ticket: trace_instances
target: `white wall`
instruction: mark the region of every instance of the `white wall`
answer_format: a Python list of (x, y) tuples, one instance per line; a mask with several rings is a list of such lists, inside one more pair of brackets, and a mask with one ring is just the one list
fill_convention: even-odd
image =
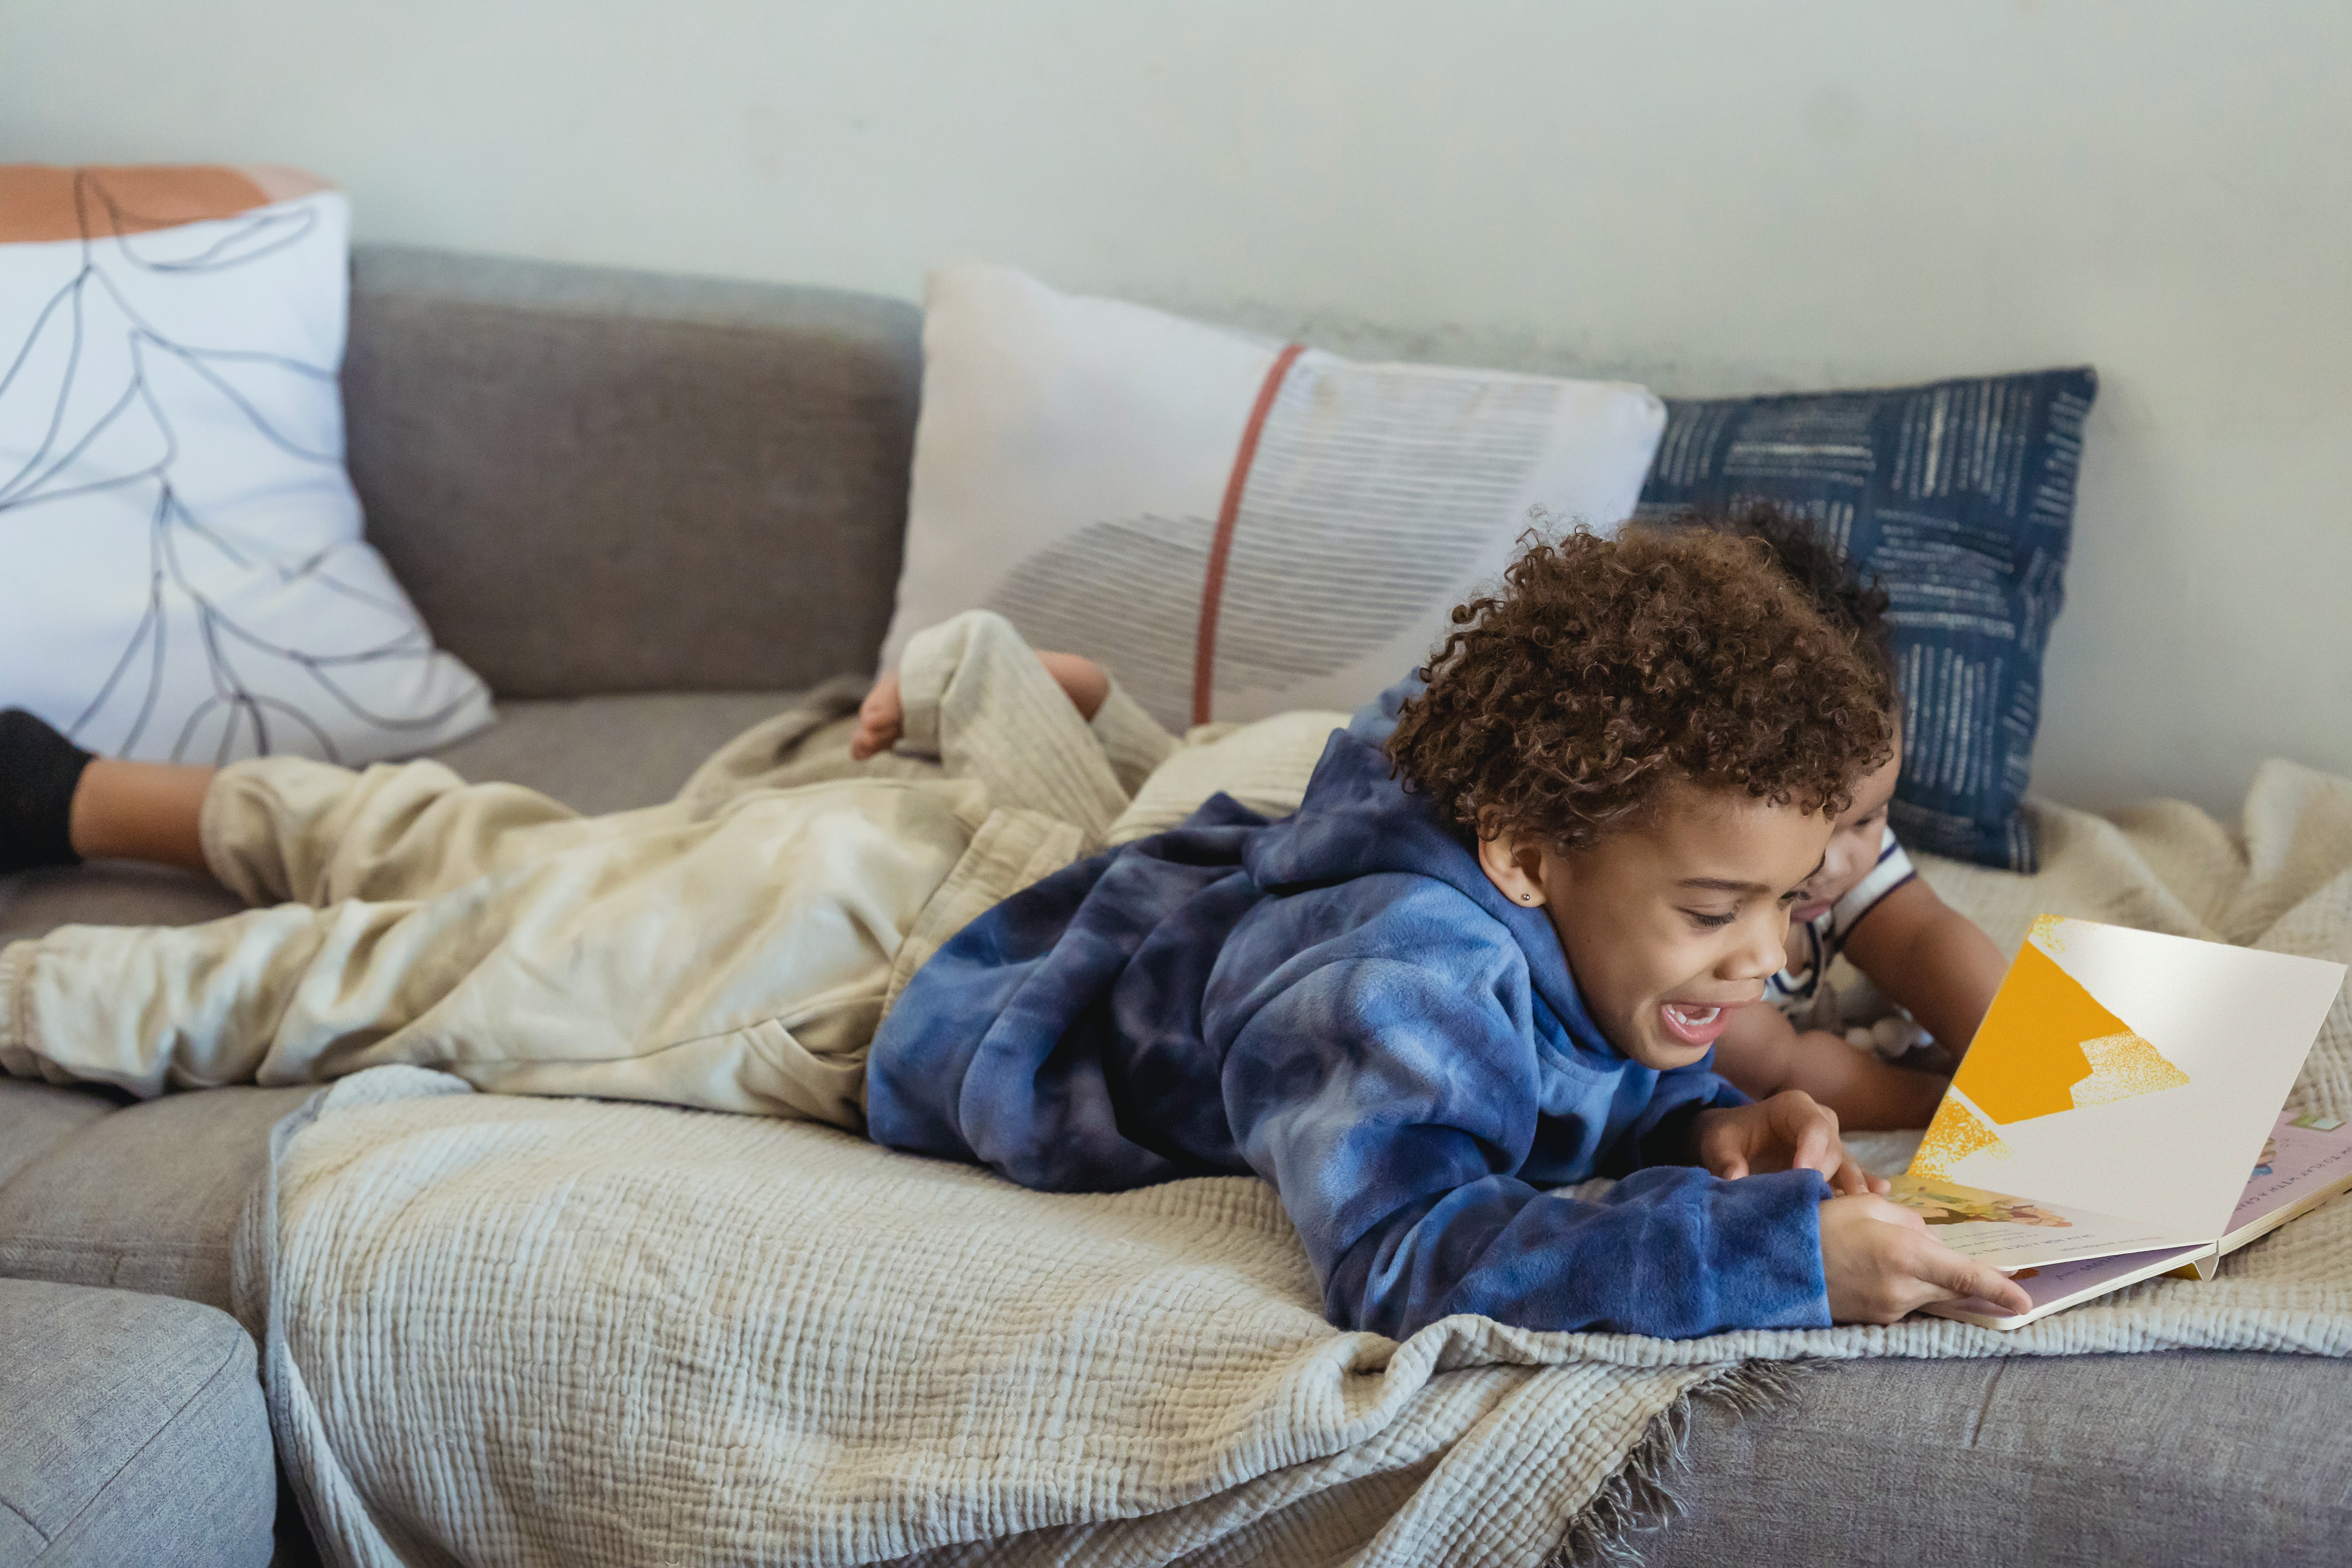
[(0, 0), (0, 157), (57, 161), (290, 161), (330, 173), (354, 194), (362, 237), (915, 293), (927, 263), (958, 254), (1008, 259), (1055, 282), (1309, 333), (1328, 346), (1633, 375), (1673, 395), (1843, 384), (2095, 362), (2102, 372), (2064, 614), (2051, 650), (2038, 788), (2086, 805), (2171, 792), (2226, 812), (2268, 753), (2352, 773), (2352, 532), (2340, 515), (2352, 390), (2352, 10), (2332, 3), (1933, 5), (1922, 0), (1377, 3), (1373, 0), (429, 0), (330, 5), (288, 0)]

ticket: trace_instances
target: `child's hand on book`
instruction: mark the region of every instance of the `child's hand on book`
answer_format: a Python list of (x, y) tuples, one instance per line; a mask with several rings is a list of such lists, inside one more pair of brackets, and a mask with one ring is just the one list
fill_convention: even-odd
[(1755, 1104), (1702, 1111), (1696, 1120), (1696, 1163), (1718, 1178), (1734, 1179), (1758, 1173), (1799, 1169), (1817, 1170), (1828, 1178), (1834, 1192), (1853, 1194), (1887, 1192), (1887, 1181), (1869, 1174), (1846, 1151), (1840, 1137), (1837, 1115), (1801, 1090), (1787, 1090)]
[(1834, 1322), (1893, 1323), (1920, 1307), (1941, 1300), (1979, 1297), (2020, 1314), (2032, 1310), (2032, 1297), (2016, 1282), (1932, 1238), (1921, 1215), (1875, 1195), (1861, 1194), (1831, 1198), (1820, 1207), (1820, 1233), (1830, 1314)]

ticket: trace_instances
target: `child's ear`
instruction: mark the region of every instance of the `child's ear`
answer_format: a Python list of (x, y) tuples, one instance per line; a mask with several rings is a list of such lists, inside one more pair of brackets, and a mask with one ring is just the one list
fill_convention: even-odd
[(1526, 908), (1539, 908), (1549, 900), (1541, 877), (1543, 861), (1541, 850), (1504, 828), (1490, 837), (1481, 832), (1476, 847), (1481, 867), (1490, 881), (1508, 900)]

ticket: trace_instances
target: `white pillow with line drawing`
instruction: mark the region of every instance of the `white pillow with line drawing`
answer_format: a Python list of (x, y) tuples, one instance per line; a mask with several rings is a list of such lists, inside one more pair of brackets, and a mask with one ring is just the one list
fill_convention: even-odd
[(434, 641), (384, 563), (362, 540), (360, 505), (345, 473), (340, 386), (348, 299), (348, 202), (299, 170), (217, 166), (73, 168), (0, 164), (0, 706), (24, 706), (100, 754), (205, 763), (289, 752), (352, 764), (426, 750), (486, 725), (494, 715), (483, 682)]

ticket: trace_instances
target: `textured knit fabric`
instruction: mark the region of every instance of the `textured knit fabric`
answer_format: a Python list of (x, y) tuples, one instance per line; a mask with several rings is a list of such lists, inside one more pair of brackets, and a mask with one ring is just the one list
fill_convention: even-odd
[[(978, 919), (915, 975), (877, 1039), (867, 1082), (870, 1133), (893, 1147), (982, 1161), (1024, 1186), (1102, 1192), (1210, 1173), (1255, 1172), (1275, 1184), (1317, 1268), (1333, 1321), (1402, 1337), (1457, 1311), (1545, 1330), (1597, 1329), (1680, 1337), (1738, 1327), (1806, 1327), (1828, 1322), (1816, 1209), (1827, 1188), (1817, 1173), (1793, 1172), (1727, 1183), (1679, 1165), (1695, 1111), (1745, 1100), (1703, 1063), (1661, 1074), (1617, 1053), (1587, 1016), (1547, 917), (1506, 900), (1425, 799), (1404, 792), (1380, 750), (1346, 732), (1332, 733), (1297, 814), (1274, 826), (1218, 795), (1182, 826), (1073, 865)], [(1582, 1203), (1549, 1190), (1600, 1175), (1630, 1176), (1602, 1204)]]
[(1349, 714), (1328, 710), (1298, 710), (1244, 724), (1217, 723), (1195, 726), (1139, 786), (1105, 839), (1106, 844), (1122, 844), (1180, 826), (1211, 795), (1223, 793), (1247, 808), (1267, 817), (1287, 816), (1300, 806), (1307, 783), (1333, 731), (1348, 726)]
[(1066, 698), (1003, 620), (976, 613), (926, 634), (908, 653), (907, 719), (915, 744), (941, 753), (854, 764), (829, 745), (841, 735), (837, 712), (811, 707), (786, 713), (712, 760), (668, 805), (592, 819), (512, 784), (468, 784), (433, 762), (352, 772), (298, 760), (268, 759), (224, 770), (206, 796), (201, 825), (207, 862), (222, 883), (261, 909), (182, 929), (68, 927), (0, 951), (0, 1063), (21, 1075), (110, 1083), (141, 1094), (251, 1080), (280, 1086), (396, 1062), (437, 1066), (501, 1092), (599, 1095), (859, 1124), (865, 1049), (894, 989), (962, 922), (1097, 840), (1125, 803), (1111, 757)]

